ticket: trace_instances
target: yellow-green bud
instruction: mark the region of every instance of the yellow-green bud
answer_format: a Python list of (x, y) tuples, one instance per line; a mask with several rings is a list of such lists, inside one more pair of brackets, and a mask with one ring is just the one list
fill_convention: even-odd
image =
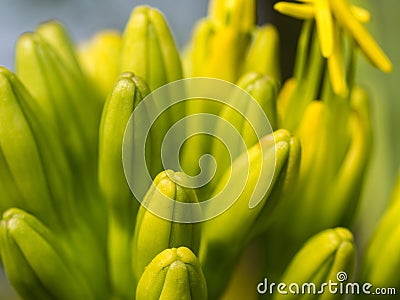
[[(351, 280), (355, 268), (356, 252), (352, 233), (345, 228), (338, 227), (333, 229), (328, 229), (321, 232), (310, 238), (296, 254), (285, 271), (280, 281), (288, 286), (293, 284), (300, 289), (298, 294), (292, 293), (274, 293), (272, 300), (289, 299), (309, 299), (310, 295), (314, 299), (342, 299), (343, 295), (338, 292), (334, 293), (329, 290), (329, 285), (342, 283), (345, 284), (344, 280)], [(301, 290), (305, 286), (306, 292), (301, 294)]]
[(122, 74), (115, 85), (113, 90), (106, 102), (103, 111), (100, 132), (99, 157), (98, 173), (100, 189), (107, 203), (108, 213), (108, 254), (111, 283), (115, 293), (128, 298), (134, 296), (130, 284), (134, 278), (130, 268), (126, 267), (131, 265), (131, 240), (134, 230), (134, 221), (131, 219), (136, 215), (138, 207), (138, 203), (134, 198), (130, 190), (124, 174), (122, 158), (122, 148), (124, 133), (129, 119), (133, 111), (149, 92), (147, 85), (144, 80), (128, 72)]
[(34, 299), (95, 299), (93, 294), (81, 273), (68, 261), (66, 252), (59, 237), (55, 235), (52, 231), (33, 216), (19, 209), (10, 209), (3, 214), (3, 218), (0, 224), (0, 247), (2, 260), (9, 279), (20, 295), (25, 298)]
[(171, 217), (172, 221), (175, 216), (186, 213), (178, 209), (174, 206), (166, 205), (166, 200), (169, 199), (179, 202), (188, 203), (198, 203), (195, 192), (191, 189), (186, 188), (173, 181), (179, 182), (179, 173), (168, 170), (160, 173), (155, 179), (143, 200), (144, 206), (140, 207), (137, 217), (132, 247), (132, 263), (134, 274), (138, 280), (146, 267), (156, 255), (165, 249), (184, 246), (189, 248), (197, 255), (200, 239), (200, 223), (179, 223), (164, 219), (152, 213), (152, 208), (159, 207), (163, 207), (163, 214)]
[(189, 249), (185, 247), (178, 248), (166, 249), (157, 255), (146, 268), (137, 286), (136, 295), (136, 300), (167, 300), (171, 299), (190, 300), (207, 300), (207, 285), (199, 261), (193, 252)]
[(121, 57), (121, 72), (130, 71), (144, 78), (149, 85), (150, 89), (153, 90), (169, 82), (177, 80), (182, 78), (182, 70), (179, 53), (176, 46), (169, 28), (164, 17), (161, 12), (153, 8), (146, 6), (137, 6), (133, 11), (127, 24), (123, 37), (123, 43)]
[(374, 287), (400, 287), (400, 254), (400, 224), (399, 220), (400, 212), (400, 172), (398, 178), (394, 191), (392, 199), (385, 213), (379, 223), (370, 241), (366, 251), (362, 266), (361, 277), (363, 281), (371, 283)]

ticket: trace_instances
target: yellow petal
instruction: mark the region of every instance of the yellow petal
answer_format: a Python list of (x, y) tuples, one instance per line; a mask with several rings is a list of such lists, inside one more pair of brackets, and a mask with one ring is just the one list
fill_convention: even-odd
[(357, 19), (359, 21), (362, 23), (368, 23), (370, 20), (370, 15), (369, 11), (363, 8), (356, 6), (351, 6), (351, 10), (353, 14)]
[[(369, 11), (364, 8), (355, 5), (351, 5), (351, 10), (353, 14), (356, 19), (362, 23), (368, 23), (371, 18)], [(313, 6), (311, 7), (314, 8), (313, 3), (314, 0), (296, 0), (303, 3), (308, 3), (309, 6)], [(313, 8), (309, 13), (309, 19), (314, 18), (315, 14)], [(285, 14), (295, 18), (299, 18), (298, 17), (285, 12), (284, 13)], [(285, 2), (290, 5), (294, 3), (289, 3)], [(284, 2), (280, 2), (278, 3), (282, 3)], [(294, 5), (298, 5), (300, 4), (296, 4)]]
[(329, 0), (314, 0), (315, 18), (317, 26), (318, 35), (320, 42), (321, 51), (323, 56), (327, 57), (331, 55), (333, 48), (333, 40), (332, 17), (330, 9)]
[(390, 72), (392, 69), (392, 65), (390, 61), (374, 39), (360, 22), (355, 19), (351, 11), (350, 6), (346, 0), (330, 0), (330, 4), (335, 17), (342, 26), (352, 34), (354, 38), (357, 42), (361, 49), (368, 58), (374, 65), (380, 69), (385, 72)]
[(301, 19), (310, 19), (314, 18), (314, 9), (312, 5), (304, 4), (300, 4), (284, 2), (279, 2), (274, 5), (274, 9), (279, 12), (294, 18)]

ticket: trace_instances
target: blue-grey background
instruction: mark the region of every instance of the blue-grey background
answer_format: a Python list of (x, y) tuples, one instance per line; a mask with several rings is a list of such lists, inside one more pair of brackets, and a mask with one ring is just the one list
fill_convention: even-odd
[[(373, 121), (374, 133), (374, 153), (369, 170), (359, 217), (356, 226), (361, 242), (364, 243), (385, 207), (400, 163), (400, 140), (398, 131), (400, 130), (400, 41), (397, 30), (400, 26), (400, 19), (397, 14), (400, 9), (400, 1), (396, 0), (349, 0), (371, 10), (372, 19), (368, 26), (391, 59), (394, 65), (394, 72), (388, 75), (383, 74), (366, 63), (365, 59), (360, 58), (359, 75), (358, 81), (369, 90), (372, 98)], [(98, 30), (111, 28), (123, 30), (133, 7), (140, 4), (147, 4), (157, 7), (165, 14), (173, 32), (178, 45), (182, 48), (188, 40), (195, 21), (206, 14), (208, 0), (145, 0), (139, 1), (129, 0), (0, 0), (0, 64), (13, 70), (14, 46), (19, 35), (23, 32), (33, 30), (38, 23), (55, 18), (63, 22), (76, 42), (81, 42), (89, 38)], [(0, 300), (11, 300), (16, 298), (0, 270)], [(294, 48), (286, 34), (281, 37), (284, 42), (282, 50), (283, 61), (291, 61), (286, 56), (286, 51)], [(289, 20), (285, 19), (280, 29), (281, 33), (287, 32), (284, 27)], [(263, 11), (270, 5), (258, 5)], [(270, 2), (273, 0), (258, 0), (262, 3)]]

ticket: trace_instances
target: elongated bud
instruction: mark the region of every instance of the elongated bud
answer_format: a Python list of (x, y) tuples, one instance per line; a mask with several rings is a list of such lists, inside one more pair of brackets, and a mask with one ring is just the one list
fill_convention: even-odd
[(316, 146), (320, 138), (322, 132), (323, 122), (323, 118), (326, 108), (323, 102), (319, 101), (312, 101), (307, 107), (304, 113), (303, 118), (299, 127), (297, 131), (297, 135), (302, 142), (303, 153), (302, 158), (302, 168), (308, 168), (313, 165), (313, 161), (315, 160), (315, 155), (318, 150)]
[(200, 76), (202, 73), (203, 67), (207, 59), (210, 52), (210, 40), (215, 31), (215, 25), (213, 21), (205, 18), (206, 19), (201, 19), (196, 23), (192, 34), (191, 41), (185, 54), (186, 57), (184, 61), (185, 65), (185, 76)]
[(72, 153), (73, 160), (80, 159), (80, 163), (84, 165), (84, 161), (93, 161), (92, 157), (96, 152), (97, 134), (102, 102), (98, 98), (98, 94), (94, 93), (91, 85), (80, 69), (71, 41), (67, 35), (65, 29), (57, 22), (42, 23), (35, 33), (25, 33), (18, 39), (16, 47), (16, 73), (39, 104), (46, 118), (53, 122), (54, 126), (58, 126), (62, 135), (66, 137), (65, 141), (68, 151)]
[(136, 299), (141, 300), (171, 299), (194, 300), (207, 300), (207, 285), (199, 261), (193, 252), (188, 247), (180, 247), (165, 250), (158, 254), (149, 264), (146, 268), (138, 284), (136, 292)]
[(108, 200), (110, 207), (123, 209), (127, 199), (132, 196), (125, 178), (122, 162), (122, 145), (125, 129), (132, 113), (135, 108), (149, 92), (147, 85), (142, 78), (136, 76), (132, 73), (127, 72), (121, 75), (105, 104), (103, 111), (100, 129), (99, 162), (99, 181), (102, 192)]
[(141, 206), (138, 212), (133, 240), (132, 251), (132, 261), (134, 273), (137, 279), (139, 279), (145, 268), (158, 253), (167, 248), (184, 246), (190, 248), (194, 253), (198, 253), (200, 238), (200, 223), (178, 223), (158, 217), (151, 212), (152, 208), (157, 207), (164, 207), (163, 215), (170, 215), (172, 221), (176, 215), (186, 213), (172, 206), (165, 204), (167, 199), (171, 199), (178, 202), (187, 203), (198, 203), (197, 197), (193, 190), (184, 187), (173, 181), (176, 180), (179, 182), (179, 174), (170, 170), (159, 173), (155, 179), (143, 201), (147, 208)]
[(99, 159), (98, 172), (100, 188), (107, 202), (108, 212), (108, 246), (111, 280), (115, 293), (121, 296), (129, 298), (133, 296), (133, 292), (129, 285), (133, 280), (133, 275), (131, 269), (126, 267), (131, 265), (131, 239), (134, 229), (134, 223), (131, 217), (137, 214), (138, 203), (133, 196), (126, 181), (122, 163), (122, 148), (124, 133), (129, 119), (132, 113), (135, 108), (149, 92), (147, 85), (144, 80), (131, 73), (124, 73), (120, 77), (105, 104), (102, 116), (100, 132)]
[(68, 33), (65, 27), (59, 22), (55, 20), (53, 20), (46, 22), (42, 23), (36, 28), (35, 32), (43, 38), (60, 56), (62, 60), (69, 69), (74, 72), (75, 76), (80, 76), (84, 81), (84, 77), (82, 75), (75, 50), (75, 46)]
[[(273, 207), (274, 203), (269, 203), (271, 193), (280, 177), (290, 152), (290, 145), (291, 135), (285, 130), (278, 130), (273, 134), (266, 136), (257, 144), (241, 155), (234, 161), (231, 169), (227, 170), (215, 189), (213, 196), (217, 195), (226, 188), (227, 184), (239, 187), (243, 185), (243, 177), (237, 175), (249, 172), (243, 189), (231, 207), (222, 214), (204, 223), (202, 229), (202, 237), (200, 253), (200, 259), (207, 278), (210, 278), (209, 285), (210, 296), (216, 297), (221, 293), (229, 278), (221, 278), (216, 270), (221, 269), (232, 270), (239, 255), (253, 236), (261, 212), (265, 219), (269, 215), (262, 209), (267, 206)], [(260, 197), (256, 203), (253, 202), (256, 196)], [(263, 190), (267, 184), (271, 184), (267, 190)], [(269, 178), (272, 182), (264, 182)], [(228, 192), (227, 197), (231, 197)], [(275, 168), (270, 167), (275, 165)]]
[[(190, 71), (189, 76), (203, 76), (217, 78), (232, 82), (236, 82), (239, 76), (243, 61), (250, 39), (250, 31), (254, 25), (255, 10), (251, 8), (255, 1), (231, 1), (228, 3), (225, 1), (215, 1), (210, 4), (210, 17), (202, 20), (197, 23), (192, 36), (192, 40), (189, 46), (189, 58), (187, 59), (189, 66), (185, 67)], [(252, 18), (246, 20), (240, 17), (242, 13)]]
[(58, 207), (53, 203), (54, 199), (62, 199), (69, 195), (68, 187), (69, 170), (62, 151), (53, 132), (43, 124), (42, 119), (37, 117), (41, 115), (39, 108), (14, 74), (4, 68), (0, 68), (0, 97), (1, 101), (0, 118), (0, 151), (1, 177), (0, 186), (4, 192), (8, 191), (7, 195), (10, 207), (5, 206), (1, 198), (1, 210), (14, 206), (20, 207), (40, 217), (47, 223), (55, 221), (56, 211), (63, 208), (63, 203), (59, 203)]
[[(146, 6), (138, 6), (133, 10), (123, 35), (123, 43), (122, 47), (120, 72), (131, 72), (145, 79), (151, 91), (152, 91), (170, 82), (178, 80), (182, 78), (182, 68), (179, 53), (167, 23), (161, 12), (156, 9)], [(150, 173), (153, 178), (164, 169), (161, 160), (161, 146), (163, 138), (168, 130), (178, 119), (183, 117), (184, 113), (184, 105), (177, 105), (178, 109), (174, 108), (170, 109), (164, 113), (154, 122), (150, 134), (152, 141)], [(177, 96), (172, 94), (167, 96), (172, 98)]]
[(342, 299), (343, 295), (339, 293), (335, 294), (329, 291), (327, 284), (331, 282), (336, 285), (347, 280), (351, 281), (355, 267), (356, 255), (356, 251), (352, 233), (345, 228), (338, 228), (332, 229), (328, 229), (321, 232), (310, 238), (296, 254), (285, 271), (280, 281), (289, 284), (296, 284), (300, 289), (306, 284), (310, 284), (306, 287), (311, 288), (310, 293), (298, 294), (286, 294), (274, 293), (272, 299), (276, 300), (283, 299), (304, 299), (308, 298), (310, 294), (317, 295), (315, 299)]
[[(372, 144), (372, 135), (370, 105), (369, 97), (364, 90), (356, 86), (351, 90), (350, 105), (350, 113), (348, 117), (348, 124), (346, 128), (337, 133), (335, 138), (339, 141), (349, 139), (349, 145), (342, 162), (335, 176), (335, 187), (326, 202), (320, 216), (324, 221), (339, 224), (349, 224), (353, 218), (359, 203), (360, 195), (362, 189), (366, 171), (368, 167), (368, 163), (371, 156)], [(333, 120), (333, 124), (332, 128), (336, 127), (337, 120)], [(324, 152), (329, 153), (328, 145)], [(347, 134), (346, 129), (348, 129), (349, 137), (344, 136)], [(342, 145), (343, 149), (346, 146)]]
[(285, 81), (280, 90), (279, 93), (277, 100), (277, 119), (278, 127), (283, 127), (284, 121), (285, 120), (287, 111), (291, 102), (291, 98), (294, 92), (296, 91), (297, 81), (295, 78), (291, 77)]
[(277, 221), (284, 216), (286, 211), (291, 209), (292, 203), (292, 198), (291, 198), (294, 188), (298, 183), (298, 179), (300, 170), (300, 166), (302, 158), (300, 141), (297, 137), (291, 136), (289, 142), (289, 150), (288, 155), (269, 196), (268, 200), (262, 209), (252, 230), (252, 234), (255, 236), (262, 234), (271, 226), (271, 224)]
[(78, 58), (83, 70), (92, 81), (94, 85), (101, 93), (102, 98), (105, 100), (112, 89), (119, 74), (119, 62), (122, 46), (122, 36), (118, 31), (106, 30), (98, 33), (87, 42), (79, 46), (78, 53)]
[(400, 176), (399, 174), (393, 193), (392, 199), (389, 205), (379, 223), (370, 241), (365, 254), (362, 265), (361, 278), (364, 282), (368, 282), (377, 287), (395, 287), (399, 288), (400, 280), (400, 276), (399, 272), (400, 264), (399, 254), (400, 250), (400, 224), (399, 220), (400, 210)]
[(207, 60), (203, 66), (199, 76), (206, 76), (226, 80), (234, 83), (238, 78), (242, 62), (242, 56), (244, 55), (249, 39), (249, 35), (236, 31), (229, 27), (223, 27), (215, 31), (210, 40), (210, 49)]
[(281, 75), (279, 63), (280, 58), (279, 57), (279, 34), (274, 25), (267, 24), (263, 26), (255, 28), (252, 34), (252, 38), (243, 67), (242, 73), (255, 72), (273, 77), (275, 80), (280, 81)]
[[(28, 295), (30, 299), (33, 294), (35, 299), (82, 299), (94, 299), (87, 283), (83, 279), (78, 270), (68, 263), (64, 248), (60, 245), (59, 236), (56, 237), (53, 232), (34, 217), (18, 209), (11, 209), (4, 213), (3, 218), (0, 224), (0, 247), (2, 259), (7, 273), (11, 282), (21, 296)], [(42, 261), (45, 257), (46, 261)]]
[[(228, 149), (233, 153), (240, 151), (242, 140), (248, 149), (253, 146), (258, 142), (259, 138), (253, 129), (260, 127), (260, 122), (265, 122), (265, 120), (260, 120), (255, 117), (249, 120), (244, 116), (256, 116), (260, 108), (253, 106), (248, 106), (244, 107), (245, 111), (238, 112), (234, 107), (238, 107), (243, 99), (242, 94), (234, 95), (230, 96), (230, 101), (229, 105), (224, 105), (219, 115), (221, 119), (217, 126), (215, 136), (219, 137), (224, 136), (226, 128), (226, 122), (233, 126), (239, 134), (231, 138), (238, 140), (232, 143), (237, 145), (237, 149)], [(252, 96), (257, 102), (267, 117), (272, 128), (275, 128), (276, 122), (276, 101), (279, 85), (273, 78), (253, 72), (245, 75), (240, 78), (237, 85)], [(224, 145), (217, 140), (213, 140), (211, 152), (217, 163), (218, 167), (210, 185), (213, 189), (230, 164), (229, 153), (227, 153)]]
[[(71, 48), (72, 43), (65, 31), (58, 23), (51, 22), (40, 25), (35, 33), (24, 33), (17, 42), (16, 51), (16, 68), (18, 76), (33, 96), (32, 100), (39, 108), (35, 115), (44, 125), (43, 131), (47, 131), (48, 135), (41, 145), (44, 159), (52, 162), (44, 164), (51, 168), (64, 163), (68, 164), (59, 168), (57, 173), (49, 175), (51, 182), (51, 188), (62, 194), (53, 196), (78, 208), (78, 213), (82, 213), (83, 221), (93, 224), (97, 224), (93, 230), (104, 239), (105, 228), (100, 226), (104, 221), (105, 209), (95, 193), (97, 165), (98, 135), (102, 101), (99, 101), (98, 96), (76, 62), (75, 54)], [(65, 178), (67, 172), (72, 170), (77, 176), (72, 177), (69, 173), (70, 178)], [(76, 193), (72, 199), (68, 199), (68, 193)], [(67, 218), (68, 213), (62, 213), (69, 223), (72, 218)], [(60, 205), (60, 210), (68, 211)], [(82, 196), (86, 201), (80, 201)], [(67, 187), (70, 183), (74, 186)]]
[(171, 33), (162, 13), (155, 9), (147, 6), (138, 6), (133, 10), (123, 35), (123, 43), (121, 57), (121, 72), (130, 71), (144, 78), (149, 85), (150, 89), (153, 90), (169, 82), (177, 80), (182, 78), (182, 69), (179, 54)]
[[(290, 133), (285, 130), (279, 130), (272, 134), (264, 137), (255, 145), (236, 159), (233, 163), (232, 170), (227, 170), (221, 179), (213, 193), (215, 195), (219, 193), (225, 186), (228, 180), (242, 180), (242, 178), (234, 175), (238, 173), (247, 171), (245, 162), (249, 160), (249, 173), (243, 191), (240, 196), (232, 206), (225, 212), (221, 215), (204, 223), (203, 230), (202, 239), (208, 241), (216, 241), (221, 242), (227, 245), (240, 245), (239, 240), (245, 240), (248, 236), (248, 230), (251, 228), (263, 206), (267, 202), (269, 193), (272, 189), (288, 156), (290, 147)], [(259, 178), (271, 177), (270, 173), (274, 175), (271, 186), (262, 198), (261, 202), (257, 206), (250, 208), (250, 200), (258, 182)], [(275, 164), (275, 169), (270, 167)]]
[(91, 157), (95, 149), (89, 142), (93, 142), (92, 132), (88, 133), (88, 127), (94, 129), (94, 125), (98, 126), (97, 121), (90, 122), (93, 115), (96, 115), (95, 108), (90, 107), (91, 112), (84, 116), (80, 113), (90, 102), (90, 97), (86, 97), (84, 91), (86, 90), (81, 88), (82, 81), (70, 67), (65, 67), (62, 55), (55, 50), (41, 35), (33, 33), (25, 33), (19, 39), (17, 43), (16, 56), (16, 68), (18, 76), (33, 96), (40, 107), (42, 116), (57, 134), (65, 137), (62, 141), (66, 150), (71, 162), (77, 164), (77, 168), (87, 166), (87, 162)]
[[(244, 75), (238, 81), (237, 85), (242, 88), (252, 96), (258, 103), (260, 105), (267, 116), (272, 128), (276, 128), (277, 124), (277, 117), (276, 104), (278, 92), (280, 87), (278, 81), (273, 77), (267, 76), (257, 72), (251, 72)], [(249, 127), (245, 125), (246, 128), (243, 130), (249, 131)], [(249, 143), (250, 146), (254, 145), (255, 141)], [(250, 134), (246, 133), (246, 136), (250, 136)]]

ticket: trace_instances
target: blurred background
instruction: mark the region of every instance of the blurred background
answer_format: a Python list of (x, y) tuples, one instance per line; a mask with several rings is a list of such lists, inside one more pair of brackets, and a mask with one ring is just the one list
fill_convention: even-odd
[[(400, 90), (400, 40), (396, 29), (400, 27), (400, 20), (397, 15), (400, 10), (400, 0), (351, 0), (350, 2), (369, 9), (373, 18), (367, 26), (393, 62), (394, 70), (391, 74), (383, 74), (369, 65), (364, 58), (359, 58), (358, 82), (369, 91), (372, 99), (374, 138), (374, 154), (369, 168), (358, 218), (354, 228), (362, 248), (386, 205), (400, 164)], [(165, 15), (176, 39), (178, 46), (182, 49), (189, 39), (195, 21), (207, 14), (208, 0), (146, 0), (140, 1), (125, 0), (0, 0), (0, 64), (14, 70), (14, 46), (19, 34), (32, 30), (41, 22), (51, 19), (57, 19), (64, 23), (75, 41), (79, 43), (88, 39), (99, 30), (112, 28), (122, 31), (134, 6), (142, 4), (147, 4), (159, 8)], [(277, 25), (281, 35), (281, 58), (284, 78), (290, 75), (300, 22), (274, 13), (271, 8), (274, 0), (258, 0), (258, 22), (263, 23), (267, 20)], [(0, 266), (0, 300), (11, 300), (16, 298)]]

